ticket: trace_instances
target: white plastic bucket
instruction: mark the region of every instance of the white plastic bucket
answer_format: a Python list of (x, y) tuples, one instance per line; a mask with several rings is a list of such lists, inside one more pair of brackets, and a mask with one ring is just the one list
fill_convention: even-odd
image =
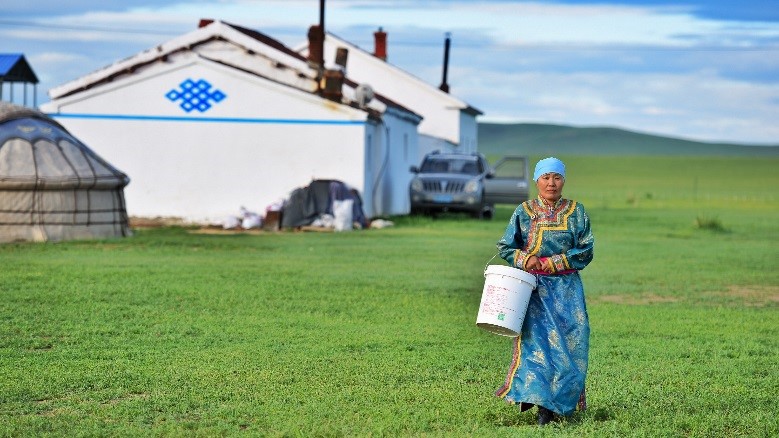
[(536, 285), (536, 279), (534, 275), (513, 267), (498, 265), (489, 265), (484, 272), (485, 282), (476, 323), (477, 326), (492, 333), (504, 336), (516, 337), (520, 335), (531, 294)]

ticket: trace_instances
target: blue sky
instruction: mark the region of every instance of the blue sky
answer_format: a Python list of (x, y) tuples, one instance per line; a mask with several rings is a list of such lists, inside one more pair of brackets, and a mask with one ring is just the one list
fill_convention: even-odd
[[(558, 123), (579, 126), (608, 126), (699, 140), (779, 145), (779, 0), (713, 1), (645, 0), (641, 1), (585, 0), (547, 1), (367, 0), (326, 0), (326, 29), (372, 52), (374, 31), (381, 26), (388, 34), (388, 61), (436, 86), (441, 82), (444, 34), (452, 34), (449, 79), (452, 93), (485, 113), (481, 121)], [(24, 53), (39, 77), (38, 104), (48, 101), (47, 90), (194, 29), (200, 18), (215, 18), (256, 29), (293, 47), (305, 41), (308, 26), (319, 22), (319, 0), (124, 1), (88, 0), (38, 0), (31, 2), (3, 2), (0, 6), (0, 53)], [(17, 87), (15, 101), (22, 95)]]

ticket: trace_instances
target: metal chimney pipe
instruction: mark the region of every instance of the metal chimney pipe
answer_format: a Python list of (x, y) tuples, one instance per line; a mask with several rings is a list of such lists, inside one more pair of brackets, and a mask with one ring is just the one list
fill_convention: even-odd
[(448, 31), (445, 35), (445, 44), (443, 66), (443, 73), (442, 82), (439, 89), (447, 93), (449, 92), (449, 86), (447, 82), (449, 58), (450, 46), (450, 34)]
[[(325, 23), (325, 0), (320, 0), (319, 5), (319, 26), (312, 26), (312, 27), (309, 33), (309, 39), (311, 41), (309, 48), (309, 61), (318, 64), (317, 69), (317, 92), (322, 93), (324, 86), (324, 55)], [(311, 55), (313, 49), (316, 55), (313, 60)], [(311, 40), (312, 32), (316, 34), (314, 36), (314, 41)]]
[(325, 0), (320, 0), (320, 6), (319, 24), (322, 30), (323, 35), (324, 35), (325, 27)]

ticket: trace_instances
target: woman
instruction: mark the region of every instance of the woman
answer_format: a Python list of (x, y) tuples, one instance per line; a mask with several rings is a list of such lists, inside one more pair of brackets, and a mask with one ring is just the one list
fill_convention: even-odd
[(501, 257), (511, 265), (537, 275), (538, 285), (530, 299), (521, 334), (515, 341), (513, 357), (505, 383), (495, 394), (511, 403), (519, 404), (522, 412), (538, 405), (538, 424), (543, 425), (553, 420), (556, 415), (570, 415), (577, 407), (582, 410), (586, 409), (585, 382), (588, 363), (589, 329), (583, 286), (578, 271), (586, 267), (592, 259), (594, 241), (588, 216), (580, 203), (562, 198), (562, 192), (565, 182), (565, 167), (562, 161), (552, 157), (540, 160), (535, 167), (534, 177), (538, 190), (538, 197), (520, 204), (513, 213), (505, 232), (497, 245)]

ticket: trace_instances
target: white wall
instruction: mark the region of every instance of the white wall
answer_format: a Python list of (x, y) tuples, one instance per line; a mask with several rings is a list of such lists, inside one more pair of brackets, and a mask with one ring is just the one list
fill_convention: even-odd
[(366, 210), (370, 210), (381, 216), (408, 214), (410, 210), (409, 187), (412, 176), (409, 170), (410, 166), (418, 163), (418, 136), (415, 123), (410, 123), (397, 113), (390, 109), (384, 115), (382, 122), (372, 124), (366, 142), (370, 143), (366, 156), (366, 195), (364, 200), (367, 205)]
[[(197, 124), (178, 122), (79, 120), (69, 119), (66, 127), (103, 157), (130, 176), (131, 182), (125, 190), (128, 214), (140, 216), (177, 216), (196, 221), (218, 221), (230, 214), (236, 214), (241, 206), (260, 212), (277, 199), (286, 198), (293, 188), (307, 185), (312, 179), (339, 179), (362, 191), (362, 152), (352, 145), (361, 145), (363, 131), (359, 126), (324, 127), (313, 125), (256, 125), (221, 123)], [(337, 146), (322, 138), (324, 134), (342, 139)], [(295, 130), (295, 141), (288, 140), (291, 128)]]
[[(177, 216), (196, 221), (220, 221), (227, 215), (236, 214), (241, 206), (261, 212), (272, 202), (289, 194), (294, 188), (306, 185), (313, 179), (339, 179), (363, 192), (366, 188), (364, 165), (365, 113), (318, 97), (204, 60), (186, 57), (167, 64), (156, 65), (124, 80), (119, 80), (76, 95), (53, 101), (42, 108), (47, 113), (63, 113), (53, 117), (105, 159), (130, 176), (131, 182), (125, 190), (128, 214), (144, 216)], [(204, 79), (228, 96), (204, 113), (184, 111), (164, 96), (187, 78)]]
[(468, 114), (465, 112), (461, 112), (460, 117), (460, 142), (458, 146), (460, 152), (469, 153), (478, 152), (478, 123), (475, 116)]

